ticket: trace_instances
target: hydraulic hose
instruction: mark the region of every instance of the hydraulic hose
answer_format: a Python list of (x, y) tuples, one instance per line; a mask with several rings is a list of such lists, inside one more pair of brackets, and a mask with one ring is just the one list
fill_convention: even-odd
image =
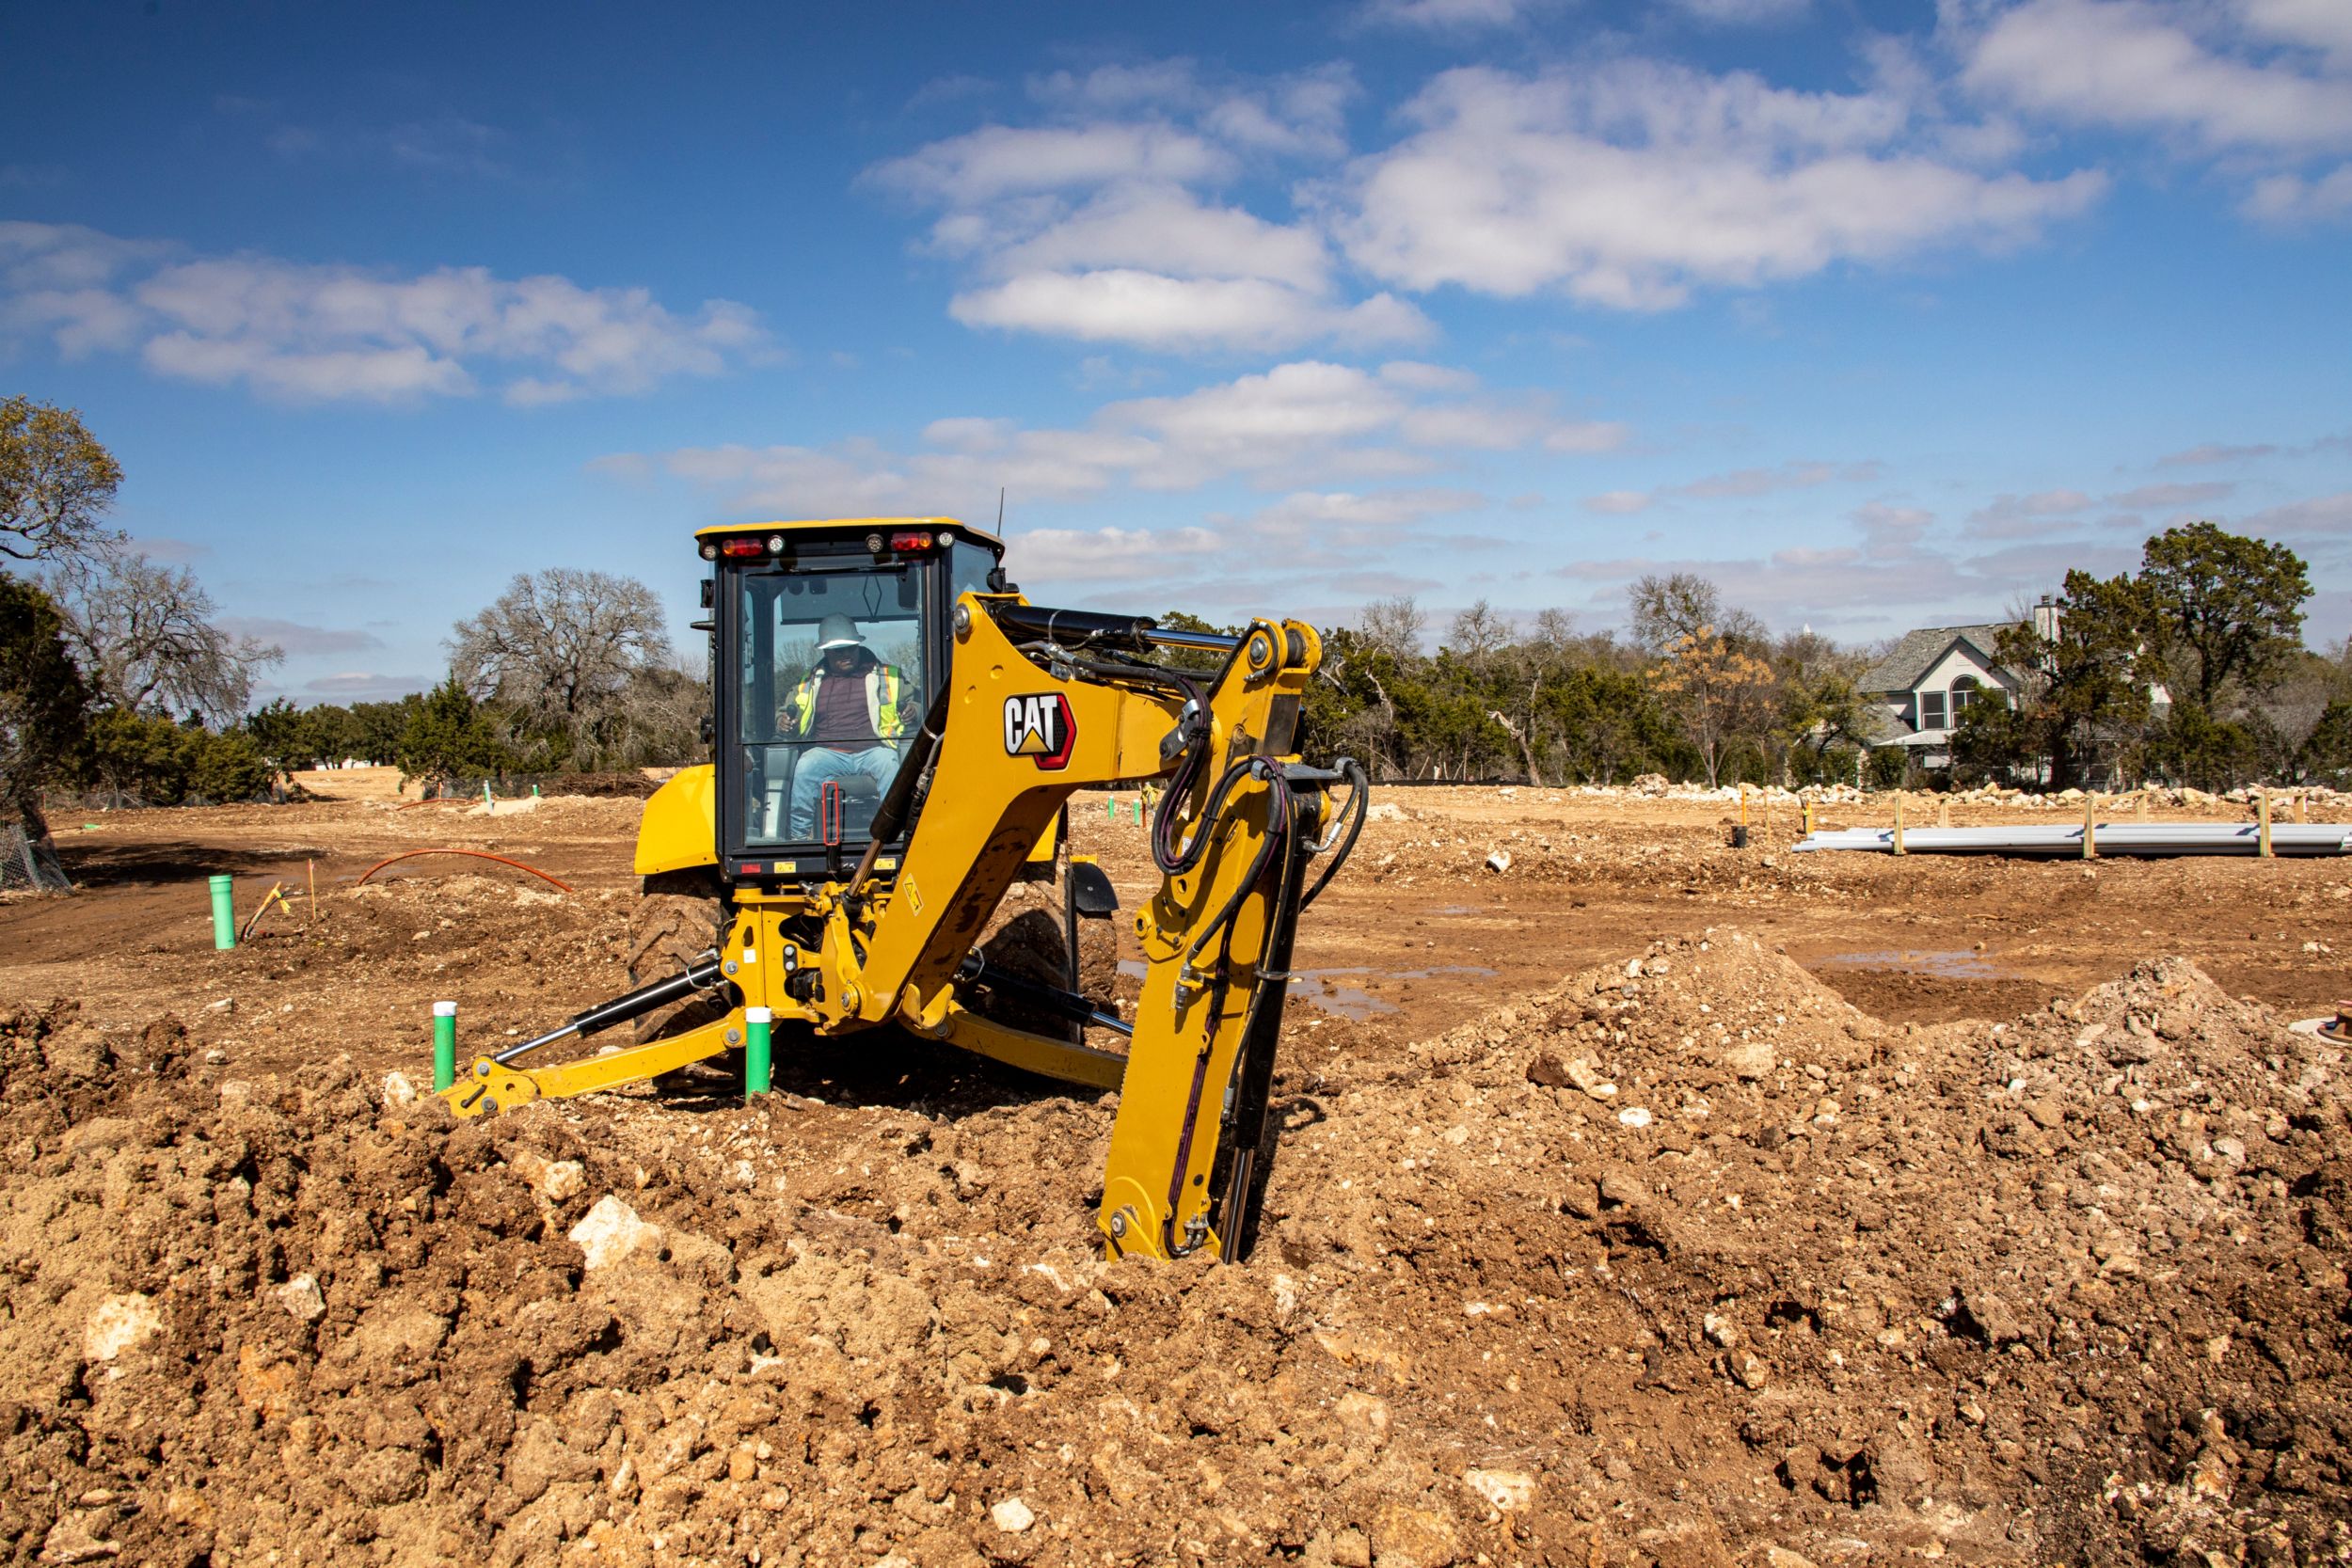
[[(1367, 818), (1369, 782), (1367, 770), (1351, 756), (1337, 759), (1336, 768), (1347, 776), (1352, 785), (1344, 834), (1312, 885), (1304, 895), (1300, 906), (1302, 911), (1310, 907), (1348, 859)], [(1324, 845), (1312, 847), (1315, 853), (1331, 847), (1327, 840)]]

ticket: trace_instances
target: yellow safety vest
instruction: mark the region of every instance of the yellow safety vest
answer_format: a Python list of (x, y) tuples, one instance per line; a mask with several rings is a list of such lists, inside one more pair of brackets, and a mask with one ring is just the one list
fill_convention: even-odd
[[(895, 666), (878, 664), (866, 673), (866, 691), (869, 719), (878, 736), (885, 739), (899, 736), (905, 731), (898, 706), (906, 685), (901, 672)], [(806, 737), (813, 726), (818, 689), (824, 676), (821, 669), (797, 686), (787, 705), (787, 730), (793, 737)]]

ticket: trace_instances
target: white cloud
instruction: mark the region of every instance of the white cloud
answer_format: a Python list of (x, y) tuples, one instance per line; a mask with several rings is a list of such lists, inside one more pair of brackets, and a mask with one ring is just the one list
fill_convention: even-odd
[(1362, 12), (1364, 20), (1375, 24), (1437, 31), (1468, 31), (1514, 25), (1543, 7), (1543, 0), (1371, 0)]
[(1199, 527), (1156, 531), (1106, 527), (1095, 530), (1030, 529), (1018, 531), (1006, 559), (1009, 573), (1054, 582), (1136, 581), (1163, 577), (1174, 569), (1198, 565), (1201, 558), (1217, 556), (1228, 548), (1221, 534)]
[(2153, 484), (2108, 496), (2106, 504), (2136, 510), (2158, 510), (2197, 506), (2227, 497), (2237, 487), (2229, 482), (2198, 482)]
[[(1750, 498), (1784, 491), (1815, 488), (1834, 483), (1863, 483), (1879, 478), (1882, 466), (1875, 462), (1848, 463), (1793, 460), (1775, 467), (1734, 470), (1649, 491), (1617, 490), (1588, 497), (1580, 502), (1585, 510), (1605, 515), (1631, 515), (1647, 509), (1661, 499), (1682, 497), (1702, 499)], [(1871, 506), (1853, 515), (1858, 521), (1926, 515), (1898, 514), (1884, 507)]]
[(1762, 25), (1789, 22), (1804, 15), (1809, 8), (1809, 0), (1673, 0), (1679, 8), (1704, 21), (1727, 25)]
[(259, 617), (221, 617), (215, 624), (232, 637), (248, 638), (281, 648), (284, 652), (296, 657), (339, 653), (359, 652), (385, 647), (384, 641), (373, 632), (356, 628), (324, 628), (278, 619)]
[(387, 674), (363, 672), (344, 672), (305, 682), (303, 690), (327, 701), (347, 702), (389, 699), (430, 689), (438, 681), (437, 676)]
[(119, 240), (85, 230), (20, 223), (0, 226), (0, 331), (47, 335), (63, 355), (136, 349), (147, 367), (161, 375), (215, 386), (243, 385), (266, 397), (292, 402), (354, 401), (397, 403), (493, 390), (517, 405), (642, 391), (675, 376), (717, 374), (764, 351), (767, 337), (749, 309), (725, 301), (707, 301), (691, 316), (675, 315), (642, 289), (589, 288), (557, 276), (502, 279), (481, 268), (444, 268), (405, 277), (355, 267), (293, 263), (261, 256), (170, 261), (171, 246)]
[(1486, 505), (1486, 497), (1472, 491), (1431, 488), (1373, 492), (1369, 493), (1296, 491), (1246, 518), (1215, 518), (1235, 535), (1248, 540), (1278, 539), (1295, 550), (1304, 545), (1317, 560), (1331, 551), (1358, 552), (1373, 546), (1415, 543), (1420, 526), (1436, 517), (1472, 511)]
[(1912, 107), (1896, 92), (1805, 93), (1773, 87), (1745, 72), (1717, 77), (1672, 65), (1632, 60), (1527, 77), (1479, 66), (1442, 73), (1404, 111), (1420, 128), (1391, 150), (1359, 160), (1327, 198), (1327, 217), (1352, 260), (1383, 280), (1422, 291), (1451, 283), (1511, 297), (1556, 288), (1583, 302), (1626, 309), (1669, 309), (1700, 284), (1744, 286), (1809, 275), (1842, 261), (1883, 261), (1939, 245), (1999, 246), (2032, 239), (2047, 223), (2081, 211), (2105, 188), (2101, 175), (2085, 170), (2056, 181), (1980, 174), (1913, 145)]
[(2237, 522), (2236, 531), (2258, 537), (2303, 539), (2341, 546), (2352, 536), (2352, 491), (2344, 491), (2280, 505), (2247, 515)]
[(1267, 222), (1237, 208), (1205, 206), (1188, 191), (1173, 186), (1129, 184), (1105, 193), (1034, 235), (1002, 246), (991, 260), (995, 272), (1007, 277), (1075, 268), (1149, 268), (1173, 277), (1260, 279), (1308, 292), (1321, 291), (1328, 281), (1331, 260), (1321, 239), (1306, 230)]
[(2095, 506), (2092, 498), (2078, 490), (2060, 488), (2025, 495), (2002, 494), (1970, 515), (1967, 526), (1972, 536), (1988, 539), (2036, 538), (2073, 528), (2081, 514)]
[(880, 166), (871, 175), (878, 182), (930, 199), (967, 209), (1008, 196), (1097, 186), (1128, 180), (1182, 184), (1221, 177), (1231, 168), (1230, 156), (1200, 136), (1160, 124), (1098, 123), (1079, 126), (1020, 128), (992, 125), (926, 147), (914, 154)]
[[(2321, 75), (2295, 57), (2253, 58), (2201, 38), (2200, 32), (2217, 32), (2210, 8), (2154, 4), (2145, 0), (2028, 0), (2026, 4), (1996, 11), (1979, 28), (1959, 32), (1965, 61), (1962, 79), (1970, 88), (2025, 109), (2077, 123), (2179, 133), (2213, 149), (2310, 150), (2352, 146), (2352, 81)], [(2245, 7), (2247, 19), (2270, 35), (2344, 45), (2348, 26), (2341, 1), (2256, 0)]]
[(1908, 559), (1915, 557), (1919, 544), (1935, 520), (1933, 515), (1924, 510), (1874, 502), (1864, 505), (1849, 515), (1864, 537), (1864, 553), (1875, 559)]
[(1359, 89), (1345, 66), (1329, 66), (1257, 83), (1212, 83), (1188, 60), (1048, 75), (1030, 83), (1030, 98), (1066, 124), (985, 126), (873, 167), (868, 182), (938, 209), (927, 248), (970, 266), (976, 275), (952, 298), (950, 313), (965, 325), (1168, 351), (1279, 352), (1318, 341), (1352, 345), (1425, 341), (1435, 330), (1416, 308), (1386, 293), (1353, 300), (1338, 286), (1327, 239), (1306, 223), (1274, 221), (1204, 192), (1283, 160), (1327, 161), (1344, 154), (1345, 108)]
[(1673, 487), (1671, 493), (1704, 499), (1758, 496), (1784, 490), (1812, 488), (1836, 482), (1866, 483), (1878, 477), (1880, 467), (1877, 463), (1839, 464), (1818, 461), (1792, 460), (1776, 467), (1744, 469), (1706, 477)]
[[(1236, 561), (1277, 562), (1282, 574), (1322, 573), (1315, 585), (1326, 593), (1342, 586), (1339, 578), (1385, 584), (1365, 592), (1396, 592), (1378, 572), (1388, 551), (1427, 548), (1423, 525), (1433, 518), (1483, 506), (1486, 498), (1473, 492), (1441, 489), (1370, 492), (1295, 492), (1249, 515), (1215, 515), (1207, 527), (1162, 529), (1018, 529), (1008, 538), (1007, 569), (1030, 588), (1120, 583), (1148, 586), (1166, 602), (1272, 604), (1295, 599), (1295, 578), (1268, 578), (1260, 572), (1235, 572)], [(1277, 556), (1266, 555), (1268, 545), (1279, 546)]]
[[(1447, 427), (1436, 417), (1483, 396), (1474, 384), (1423, 366), (1399, 378), (1321, 361), (1303, 359), (1174, 396), (1136, 398), (1105, 404), (1081, 428), (1027, 428), (998, 419), (953, 418), (931, 421), (911, 451), (857, 439), (820, 449), (790, 446), (686, 449), (649, 459), (628, 453), (598, 461), (599, 469), (629, 478), (653, 467), (716, 493), (731, 511), (969, 515), (993, 501), (1000, 487), (1027, 503), (1082, 499), (1120, 485), (1175, 492), (1235, 476), (1269, 489), (1435, 472), (1465, 448), (1432, 443)], [(1428, 506), (1457, 492), (1423, 490), (1351, 502), (1360, 522), (1367, 507)], [(1589, 430), (1529, 416), (1515, 427), (1519, 449), (1549, 444), (1561, 430)], [(1495, 406), (1524, 412), (1532, 403), (1499, 399)]]
[(1310, 292), (1259, 278), (1182, 278), (1128, 268), (1076, 273), (1031, 273), (989, 289), (957, 294), (949, 312), (964, 325), (1032, 331), (1088, 341), (1114, 341), (1168, 350), (1219, 348), (1279, 352), (1321, 338), (1356, 345), (1420, 341), (1434, 336), (1434, 328), (1417, 309), (1384, 293), (1351, 306), (1336, 305)]
[(2265, 36), (2318, 49), (2333, 56), (2338, 63), (2352, 62), (2352, 8), (2338, 0), (2237, 0), (2237, 8), (2250, 29)]
[(2311, 181), (2292, 173), (2272, 174), (2255, 182), (2240, 208), (2244, 215), (2265, 224), (2287, 225), (2352, 217), (2352, 164), (2347, 164)]
[(2265, 443), (2246, 444), (2205, 443), (2184, 451), (2168, 454), (2156, 460), (2156, 467), (2195, 467), (2245, 461), (2270, 456), (2281, 451), (2277, 445)]

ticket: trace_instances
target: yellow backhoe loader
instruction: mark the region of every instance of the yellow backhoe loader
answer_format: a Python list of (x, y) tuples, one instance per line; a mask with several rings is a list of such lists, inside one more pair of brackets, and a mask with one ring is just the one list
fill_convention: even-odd
[[(769, 1009), (780, 1050), (823, 1049), (823, 1039), (890, 1026), (1080, 1085), (1120, 1091), (1098, 1220), (1111, 1255), (1244, 1257), (1272, 1156), (1268, 1102), (1295, 922), (1353, 847), (1369, 799), (1364, 771), (1351, 760), (1311, 767), (1292, 751), (1303, 690), (1321, 659), (1317, 634), (1303, 622), (1255, 620), (1238, 637), (1164, 628), (1151, 619), (1035, 607), (1006, 581), (1001, 541), (949, 517), (784, 522), (702, 530), (714, 701), (711, 764), (681, 771), (647, 801), (634, 860), (648, 895), (634, 990), (469, 1067), (444, 1095), (459, 1117), (636, 1083), (743, 1047), (754, 1008)], [(1058, 853), (1073, 791), (1134, 780), (1164, 784), (1148, 832), (1160, 884), (1133, 920), (1147, 969), (1132, 1022), (1078, 993), (1078, 922), (1114, 914), (1117, 897), (1097, 866)], [(1057, 875), (1063, 884), (1068, 984), (1055, 985), (984, 958), (975, 944), (1016, 879)], [(653, 1019), (661, 1032), (628, 1049), (551, 1061), (549, 1047)], [(1124, 1053), (1085, 1044), (1086, 1027), (1127, 1037)]]

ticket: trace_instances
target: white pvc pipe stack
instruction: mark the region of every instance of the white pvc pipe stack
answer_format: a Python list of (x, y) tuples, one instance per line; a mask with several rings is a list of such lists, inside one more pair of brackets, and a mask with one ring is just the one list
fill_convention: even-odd
[[(2261, 831), (2257, 823), (2099, 823), (2095, 831), (2096, 856), (2258, 855)], [(2084, 828), (2078, 824), (1950, 828), (1905, 827), (1902, 843), (1906, 853), (1980, 853), (2017, 856), (2081, 857)], [(2273, 824), (2269, 831), (2273, 855), (2280, 857), (2352, 855), (2352, 825)], [(1797, 850), (1841, 850), (1894, 852), (1892, 829), (1855, 828), (1816, 832), (1792, 847)]]

